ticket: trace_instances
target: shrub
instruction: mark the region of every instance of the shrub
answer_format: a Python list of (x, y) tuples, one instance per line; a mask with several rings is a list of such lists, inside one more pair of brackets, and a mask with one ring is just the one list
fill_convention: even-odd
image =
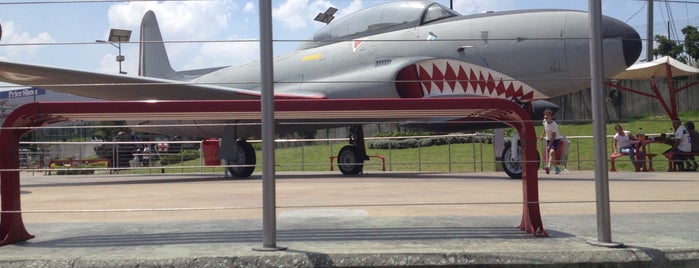
[(180, 152), (181, 153), (170, 155), (161, 155), (160, 158), (160, 164), (163, 165), (168, 165), (175, 164), (179, 163), (183, 161), (187, 161), (196, 159), (200, 157), (200, 154), (198, 150), (184, 150)]
[(475, 143), (492, 143), (492, 136), (479, 136), (444, 136), (432, 137), (417, 139), (412, 138), (385, 140), (373, 140), (368, 143), (368, 147), (371, 149), (403, 149), (432, 146), (450, 144)]
[(425, 136), (432, 135), (432, 133), (425, 131), (395, 131), (391, 132), (383, 132), (375, 134), (374, 137), (393, 137), (412, 136)]

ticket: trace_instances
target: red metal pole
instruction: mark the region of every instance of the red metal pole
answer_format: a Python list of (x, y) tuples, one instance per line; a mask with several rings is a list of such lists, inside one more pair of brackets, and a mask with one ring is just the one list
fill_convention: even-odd
[(19, 129), (10, 127), (20, 127), (32, 122), (27, 120), (22, 120), (23, 116), (12, 116), (23, 113), (21, 109), (17, 114), (13, 113), (7, 117), (0, 132), (0, 184), (1, 206), (2, 213), (0, 217), (0, 246), (30, 239), (35, 237), (28, 233), (23, 223), (21, 211), (19, 164), (19, 143), (22, 136), (31, 130), (27, 129)]
[(672, 114), (673, 114), (671, 109), (668, 106), (666, 101), (663, 97), (654, 80), (651, 78), (650, 80), (651, 86), (657, 97), (667, 114), (672, 118), (670, 119), (674, 119)]
[(665, 64), (667, 76), (667, 80), (669, 92), (670, 101), (672, 110), (670, 115), (672, 120), (674, 120), (678, 118), (678, 111), (676, 101), (675, 92), (673, 84), (672, 74), (672, 70), (671, 66), (669, 62), (665, 63)]

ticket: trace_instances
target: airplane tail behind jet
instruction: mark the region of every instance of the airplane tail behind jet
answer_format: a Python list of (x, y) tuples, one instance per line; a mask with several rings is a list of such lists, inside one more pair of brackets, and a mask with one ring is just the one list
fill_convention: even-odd
[(154, 12), (149, 10), (144, 16), (142, 20), (140, 32), (140, 40), (139, 75), (142, 76), (175, 80), (184, 80), (185, 77), (176, 72), (171, 66), (163, 41), (159, 26)]

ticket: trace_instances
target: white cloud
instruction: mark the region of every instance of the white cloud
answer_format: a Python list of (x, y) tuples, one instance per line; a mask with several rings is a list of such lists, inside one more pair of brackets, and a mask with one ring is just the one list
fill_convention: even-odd
[(41, 44), (53, 43), (55, 41), (48, 32), (44, 32), (34, 35), (24, 32), (18, 32), (13, 21), (3, 22), (2, 42), (7, 45), (3, 46), (0, 46), (0, 55), (3, 55), (3, 59), (8, 60), (17, 60), (21, 59), (32, 58), (39, 49), (46, 46)]
[[(257, 2), (248, 0), (242, 1), (225, 0), (227, 1), (137, 1), (113, 4), (107, 12), (110, 28), (133, 29), (132, 42), (138, 42), (138, 32), (143, 14), (149, 10), (154, 10), (165, 41), (178, 41), (165, 44), (171, 63), (176, 70), (193, 69), (239, 64), (259, 58), (259, 46), (257, 42), (240, 42), (240, 40), (252, 40), (258, 38), (257, 25)], [(312, 20), (318, 12), (325, 11), (330, 5), (341, 9), (336, 16), (343, 16), (363, 8), (362, 0), (343, 1), (317, 0), (282, 0), (273, 10), (273, 18), (278, 27), (274, 31), (287, 30), (283, 35), (294, 36), (304, 39), (314, 30), (322, 26)], [(127, 59), (123, 68), (128, 70), (129, 74), (137, 73), (138, 49), (135, 44), (127, 44), (122, 46)], [(100, 69), (101, 71), (115, 72), (114, 54), (104, 55)], [(277, 47), (293, 46), (280, 43)]]
[(166, 25), (162, 29), (163, 35), (172, 40), (188, 40), (208, 38), (228, 29), (229, 23), (229, 15), (231, 11), (239, 9), (233, 1), (176, 1), (154, 2), (131, 2), (113, 5), (108, 11), (108, 15), (111, 27), (120, 27), (136, 29), (140, 26), (142, 16), (149, 10), (154, 10), (161, 26)]
[[(111, 6), (108, 12), (110, 27), (116, 28), (135, 29), (131, 37), (136, 36), (136, 42), (142, 17), (148, 10), (154, 10), (165, 41), (178, 41), (174, 43), (166, 44), (168, 54), (175, 69), (212, 67), (209, 65), (197, 65), (218, 61), (221, 55), (204, 48), (216, 47), (209, 42), (220, 40), (230, 34), (232, 21), (231, 14), (241, 10), (235, 1), (227, 0), (225, 1), (194, 1), (132, 2), (115, 4)], [(138, 58), (132, 58), (132, 62), (138, 62)], [(193, 41), (181, 43), (179, 41)], [(137, 70), (129, 70), (135, 73)]]
[(339, 15), (335, 15), (338, 16), (342, 16), (353, 13), (364, 8), (362, 0), (353, 0), (353, 1), (349, 3), (349, 5), (343, 8), (340, 11)]
[(118, 65), (116, 61), (115, 60), (116, 55), (111, 53), (110, 53), (103, 55), (102, 59), (100, 59), (99, 64), (99, 66), (97, 72), (108, 73), (118, 73)]
[[(130, 75), (138, 76), (138, 65), (139, 61), (137, 55), (139, 55), (138, 46), (126, 46), (122, 48), (122, 55), (125, 56), (125, 61), (122, 62), (122, 71), (126, 72)], [(96, 71), (104, 73), (110, 73), (114, 74), (119, 73), (119, 64), (116, 60), (117, 53), (111, 52), (110, 53), (104, 54), (99, 61), (99, 64)]]
[[(236, 40), (231, 42), (217, 42), (205, 43), (201, 46), (200, 51), (190, 62), (183, 67), (183, 69), (195, 69), (205, 67), (213, 67), (226, 66), (238, 63), (245, 63), (259, 58), (259, 43), (255, 40), (245, 40), (238, 37), (233, 37), (228, 40)], [(210, 55), (215, 55), (215, 57), (208, 56)]]
[(317, 14), (317, 13), (325, 11), (332, 4), (328, 1), (322, 0), (316, 0), (311, 3), (307, 0), (288, 0), (278, 7), (273, 9), (273, 18), (281, 22), (284, 27), (293, 30), (307, 27), (312, 20)]
[(324, 0), (315, 0), (311, 2), (308, 0), (287, 0), (277, 8), (273, 9), (273, 18), (282, 23), (282, 26), (291, 30), (295, 30), (304, 29), (314, 23), (313, 18), (315, 18), (318, 13), (323, 12), (329, 7), (335, 7), (339, 9), (338, 13), (334, 16), (340, 17), (357, 11), (364, 8), (362, 0), (352, 0), (345, 6), (337, 5), (341, 3), (347, 3), (347, 1), (336, 1), (334, 4), (332, 1)]
[(278, 8), (273, 8), (273, 18), (274, 18), (282, 22), (285, 27), (293, 30), (299, 28), (303, 27), (307, 25), (301, 13), (305, 14), (304, 10), (305, 10), (308, 5), (308, 0), (288, 0)]
[(247, 13), (254, 12), (256, 11), (256, 9), (255, 5), (251, 2), (247, 2), (246, 5), (245, 5), (243, 10)]

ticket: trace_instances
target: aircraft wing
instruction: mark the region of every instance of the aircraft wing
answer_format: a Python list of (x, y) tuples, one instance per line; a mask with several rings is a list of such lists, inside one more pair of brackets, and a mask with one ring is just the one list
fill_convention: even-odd
[[(66, 93), (87, 97), (108, 100), (159, 100), (222, 99), (256, 99), (260, 97), (260, 91), (233, 88), (218, 85), (202, 84), (146, 77), (99, 73), (25, 64), (0, 61), (0, 81), (25, 86), (30, 86), (47, 89), (52, 91)], [(315, 92), (292, 92), (294, 93), (275, 94), (275, 97), (288, 98), (324, 98), (325, 96)]]

